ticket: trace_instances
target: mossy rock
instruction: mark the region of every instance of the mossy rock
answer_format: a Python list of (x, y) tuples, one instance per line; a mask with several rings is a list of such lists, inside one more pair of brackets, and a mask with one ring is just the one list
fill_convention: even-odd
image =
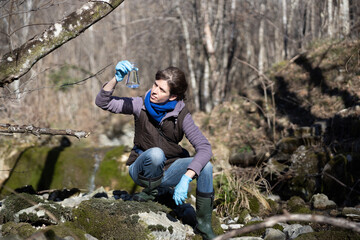
[(313, 194), (319, 190), (318, 185), (319, 179), (316, 177), (312, 177), (310, 175), (317, 176), (319, 170), (322, 166), (322, 161), (323, 154), (319, 153), (313, 148), (308, 148), (304, 146), (300, 146), (294, 153), (291, 158), (291, 164), (290, 171), (293, 171), (295, 173), (293, 178), (288, 181), (288, 189), (283, 190), (289, 198), (294, 195), (299, 196), (309, 202)]
[(125, 163), (121, 162), (120, 158), (124, 153), (124, 147), (120, 146), (112, 149), (106, 153), (100, 165), (95, 177), (95, 184), (97, 187), (102, 186), (108, 186), (112, 189), (118, 189), (124, 190), (131, 193), (135, 192), (139, 187), (134, 183), (132, 179), (128, 173)]
[[(264, 235), (266, 230), (266, 228), (261, 228), (263, 229), (258, 229), (258, 230), (243, 234), (239, 235), (239, 237), (241, 236), (245, 236), (260, 237)], [(253, 222), (249, 222), (244, 226), (248, 226), (258, 224), (263, 222), (261, 221), (251, 221)]]
[(89, 148), (70, 146), (72, 147), (35, 147), (29, 148), (20, 154), (14, 163), (8, 163), (9, 166), (14, 168), (12, 172), (1, 190), (1, 195), (7, 195), (11, 192), (6, 189), (15, 189), (27, 185), (32, 185), (37, 191), (47, 189), (57, 189), (70, 188), (89, 189), (90, 179), (94, 171), (95, 159), (96, 155), (104, 157), (100, 164), (95, 180), (96, 187), (103, 186), (108, 186), (113, 189), (121, 189), (129, 192), (133, 191), (136, 187), (129, 175), (126, 168), (125, 164), (119, 160), (124, 151), (123, 147), (109, 148)]
[(138, 223), (139, 218), (136, 214), (140, 212), (149, 212), (151, 211), (156, 212), (161, 211), (167, 213), (171, 211), (164, 206), (153, 202), (148, 202), (142, 203), (133, 201), (129, 201), (101, 199), (90, 199), (92, 200), (82, 202), (77, 209), (73, 209), (74, 222), (75, 226), (81, 229), (99, 239), (149, 239), (148, 234), (149, 230), (144, 228), (141, 224)]
[(310, 214), (311, 212), (310, 208), (308, 207), (303, 199), (297, 196), (292, 196), (287, 202), (287, 208), (290, 213), (297, 213), (306, 214)]
[(22, 238), (22, 239), (26, 239), (36, 232), (36, 229), (31, 225), (28, 223), (16, 223), (11, 221), (2, 225), (1, 232), (3, 237), (18, 236)]
[[(63, 222), (72, 220), (72, 212), (71, 208), (64, 207), (59, 204), (52, 202), (48, 202), (44, 203), (41, 203), (36, 206), (34, 206), (34, 210), (30, 212), (24, 212), (20, 214), (19, 215), (19, 222), (25, 222), (29, 223), (33, 225), (41, 225), (43, 224), (48, 225), (57, 224)], [(41, 210), (42, 212), (43, 210), (43, 214), (39, 214)]]
[(21, 210), (24, 209), (34, 206), (34, 204), (42, 203), (45, 201), (40, 198), (34, 195), (32, 195), (25, 193), (21, 193), (19, 194), (13, 194), (8, 196), (3, 202), (3, 206), (0, 212), (0, 224), (5, 223), (9, 221), (14, 221), (14, 215)]
[(39, 230), (49, 234), (53, 233), (53, 235), (54, 235), (61, 238), (69, 237), (69, 236), (73, 238), (74, 239), (80, 240), (84, 240), (88, 239), (85, 236), (86, 232), (81, 229), (75, 227), (75, 224), (72, 222), (67, 222), (57, 225), (50, 226), (44, 229), (45, 230)]
[(299, 240), (323, 240), (336, 239), (359, 240), (360, 238), (360, 234), (349, 230), (341, 230), (337, 231), (329, 230), (330, 231), (313, 232), (305, 233), (300, 235), (296, 238), (294, 239)]
[(260, 209), (261, 205), (258, 199), (254, 196), (249, 196), (248, 198), (249, 202), (250, 212), (253, 214), (258, 214), (260, 213)]
[(245, 220), (248, 215), (250, 214), (248, 209), (244, 208), (242, 208), (239, 212), (238, 218), (239, 216), (237, 223), (244, 224), (245, 224)]

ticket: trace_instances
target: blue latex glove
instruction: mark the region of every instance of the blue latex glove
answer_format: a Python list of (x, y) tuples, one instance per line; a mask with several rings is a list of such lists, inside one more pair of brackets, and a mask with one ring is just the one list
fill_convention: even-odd
[(133, 67), (131, 63), (129, 61), (125, 60), (123, 61), (118, 62), (115, 68), (116, 71), (115, 76), (117, 82), (118, 82), (122, 81), (125, 76), (131, 71)]
[(187, 197), (188, 190), (189, 186), (189, 184), (192, 180), (193, 179), (184, 174), (181, 179), (179, 183), (176, 185), (175, 190), (173, 195), (173, 199), (175, 200), (176, 205), (180, 205), (183, 204), (183, 203)]

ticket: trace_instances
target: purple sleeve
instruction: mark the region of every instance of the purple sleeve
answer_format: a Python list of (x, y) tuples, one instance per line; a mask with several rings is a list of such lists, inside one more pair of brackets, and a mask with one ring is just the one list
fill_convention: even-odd
[(102, 89), (101, 90), (96, 97), (95, 102), (96, 105), (104, 110), (105, 110), (109, 111), (113, 113), (132, 114), (136, 115), (138, 117), (140, 113), (142, 105), (143, 105), (143, 101), (141, 97), (135, 97), (131, 98), (123, 97), (118, 97), (112, 96), (113, 92), (114, 91), (106, 91)]
[(194, 170), (198, 176), (199, 174), (202, 169), (209, 161), (212, 156), (212, 151), (210, 143), (200, 130), (195, 124), (192, 118), (190, 113), (188, 113), (185, 117), (183, 123), (183, 128), (186, 137), (195, 149), (196, 153), (191, 163), (189, 164), (188, 169)]

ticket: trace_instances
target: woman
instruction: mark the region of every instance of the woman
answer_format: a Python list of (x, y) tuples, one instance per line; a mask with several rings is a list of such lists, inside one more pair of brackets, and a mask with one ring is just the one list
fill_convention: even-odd
[[(210, 144), (195, 124), (184, 102), (185, 94), (188, 85), (184, 73), (176, 67), (169, 67), (156, 73), (154, 84), (150, 90), (146, 92), (145, 97), (120, 98), (111, 96), (117, 83), (123, 80), (126, 74), (131, 71), (133, 65), (128, 61), (121, 61), (116, 66), (115, 77), (103, 86), (96, 98), (96, 105), (113, 113), (133, 114), (135, 122), (135, 129), (134, 146), (126, 164), (129, 166), (129, 173), (135, 183), (143, 187), (143, 191), (135, 195), (133, 199), (140, 202), (154, 200), (158, 192), (157, 187), (175, 187), (173, 198), (177, 206), (181, 205), (187, 197), (189, 184), (193, 179), (197, 178), (196, 205), (196, 214), (198, 223), (195, 229), (207, 240), (215, 237), (211, 225), (211, 217), (213, 206), (213, 199), (214, 193), (213, 189), (212, 166), (209, 161), (212, 155)], [(195, 157), (190, 157), (187, 151), (178, 144), (185, 135), (196, 151)]]

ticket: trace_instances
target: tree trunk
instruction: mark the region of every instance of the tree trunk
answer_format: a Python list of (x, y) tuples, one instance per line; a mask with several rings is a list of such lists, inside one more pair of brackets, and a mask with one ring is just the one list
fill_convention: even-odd
[(263, 15), (265, 11), (265, 4), (263, 3), (261, 3), (260, 10), (262, 17), (260, 21), (259, 32), (259, 40), (258, 38), (259, 44), (258, 65), (259, 73), (260, 78), (262, 78), (263, 72), (264, 74), (265, 54), (265, 47), (264, 34), (265, 22), (265, 18)]
[(183, 30), (183, 32), (185, 40), (187, 61), (190, 74), (190, 81), (193, 92), (194, 103), (195, 105), (195, 109), (198, 110), (200, 109), (199, 90), (199, 88), (196, 83), (196, 79), (194, 69), (193, 70), (192, 58), (191, 45), (189, 32), (187, 24), (186, 19), (184, 19), (182, 12), (179, 6), (176, 9), (176, 10), (180, 18)]
[(204, 30), (204, 42), (207, 58), (207, 62), (209, 60), (211, 81), (213, 82), (212, 86), (213, 100), (212, 104), (215, 106), (220, 102), (221, 90), (222, 85), (221, 83), (222, 79), (219, 79), (220, 75), (218, 71), (218, 63), (215, 54), (214, 38), (211, 29), (209, 19), (209, 15), (208, 11), (207, 0), (203, 0), (201, 9), (202, 9), (204, 16), (204, 27), (203, 32)]
[(341, 28), (341, 32), (342, 36), (346, 37), (350, 32), (350, 25), (349, 8), (349, 0), (340, 0), (340, 17), (341, 25), (340, 23)]
[(288, 54), (287, 51), (288, 34), (287, 11), (287, 5), (286, 0), (282, 0), (282, 4), (283, 20), (283, 29), (284, 33), (283, 38), (283, 42), (284, 46), (283, 51), (283, 58), (286, 59)]
[(333, 0), (329, 0), (327, 1), (328, 7), (328, 31), (327, 31), (330, 38), (333, 38), (334, 34), (334, 19), (333, 14), (334, 16), (333, 7)]
[(79, 35), (92, 25), (106, 16), (110, 13), (124, 1), (122, 0), (110, 0), (106, 1), (90, 1), (82, 6), (81, 8), (67, 16), (62, 20), (54, 24), (43, 32), (42, 34), (37, 35), (18, 48), (4, 55), (0, 61), (0, 87), (2, 87), (6, 84), (10, 83), (27, 73), (35, 63), (65, 43)]
[(312, 39), (314, 39), (318, 38), (318, 26), (317, 17), (318, 19), (317, 10), (317, 4), (319, 4), (315, 1), (311, 1), (311, 5), (310, 9), (311, 13), (311, 31)]

